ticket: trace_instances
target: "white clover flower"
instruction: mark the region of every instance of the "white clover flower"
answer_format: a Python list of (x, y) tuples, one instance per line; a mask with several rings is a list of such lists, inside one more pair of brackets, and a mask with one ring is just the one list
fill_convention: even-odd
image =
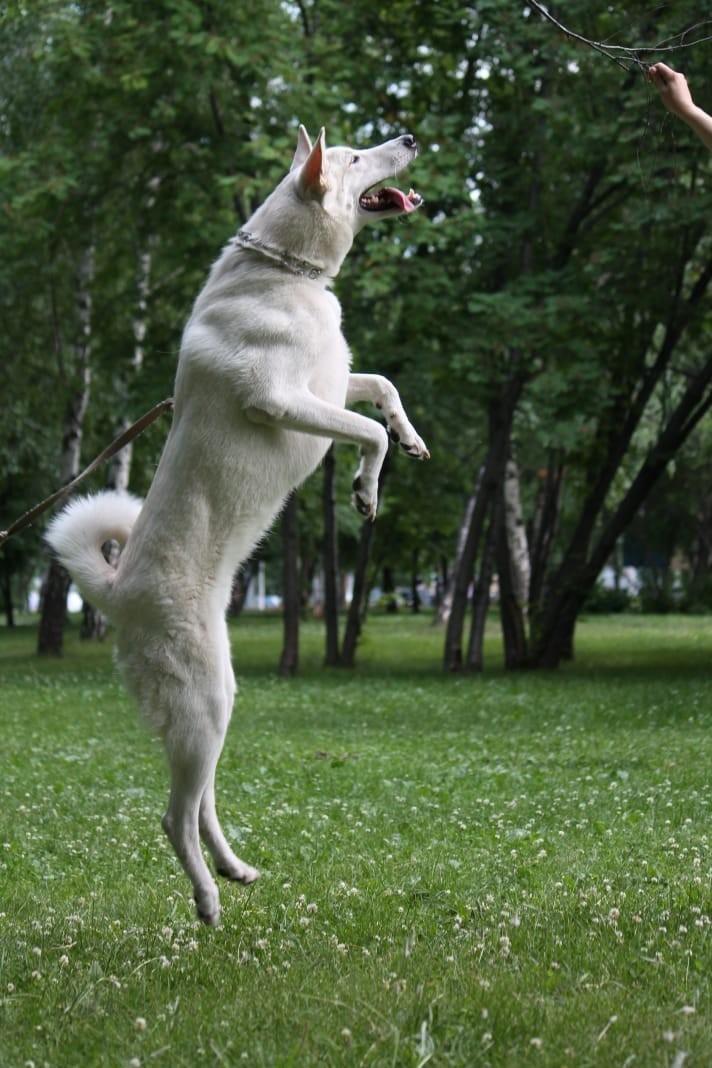
[(530, 1045), (537, 1050), (541, 1050), (543, 1043), (542, 1039), (538, 1037), (533, 1037), (530, 1041)]
[(141, 1017), (137, 1017), (134, 1022), (134, 1030), (141, 1032), (145, 1031), (147, 1027), (147, 1023), (145, 1018)]

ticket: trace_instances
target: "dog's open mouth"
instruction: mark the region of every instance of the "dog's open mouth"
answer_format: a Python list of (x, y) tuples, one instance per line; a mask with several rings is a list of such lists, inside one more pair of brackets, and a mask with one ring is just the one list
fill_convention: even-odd
[(409, 213), (418, 208), (423, 202), (423, 198), (411, 189), (407, 195), (395, 187), (384, 187), (373, 191), (368, 191), (362, 194), (359, 199), (359, 205), (364, 211), (373, 212), (398, 212)]

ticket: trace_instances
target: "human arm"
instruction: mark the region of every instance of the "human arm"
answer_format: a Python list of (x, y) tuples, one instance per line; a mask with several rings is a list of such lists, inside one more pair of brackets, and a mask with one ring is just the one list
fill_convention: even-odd
[(667, 110), (679, 118), (688, 125), (708, 149), (712, 150), (712, 117), (694, 103), (686, 78), (682, 73), (674, 71), (663, 63), (656, 63), (648, 69), (649, 80), (658, 90), (662, 101)]

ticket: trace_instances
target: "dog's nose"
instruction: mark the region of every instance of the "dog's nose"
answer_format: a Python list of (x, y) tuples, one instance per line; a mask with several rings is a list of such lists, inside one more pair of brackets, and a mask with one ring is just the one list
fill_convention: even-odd
[(414, 136), (410, 134), (402, 135), (400, 139), (404, 146), (409, 149), (417, 149), (417, 144), (416, 140)]

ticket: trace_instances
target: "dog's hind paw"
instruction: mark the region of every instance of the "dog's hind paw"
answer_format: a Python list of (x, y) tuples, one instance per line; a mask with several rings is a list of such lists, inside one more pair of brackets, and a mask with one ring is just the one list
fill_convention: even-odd
[(199, 898), (197, 894), (195, 896), (196, 911), (198, 919), (208, 926), (215, 927), (219, 925), (221, 912), (219, 898), (216, 891), (214, 895)]
[(260, 872), (251, 866), (236, 859), (236, 863), (217, 867), (217, 873), (222, 877), (234, 882), (238, 882), (248, 886), (258, 880), (260, 876)]

